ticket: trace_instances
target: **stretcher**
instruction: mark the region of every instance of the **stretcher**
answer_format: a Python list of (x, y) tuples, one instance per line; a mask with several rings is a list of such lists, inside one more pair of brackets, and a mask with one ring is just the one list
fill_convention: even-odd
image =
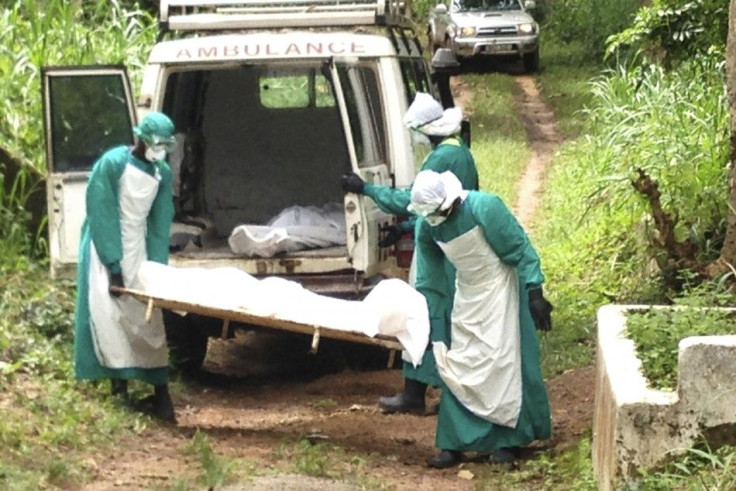
[(146, 321), (150, 320), (154, 308), (159, 308), (181, 313), (182, 312), (196, 314), (223, 320), (222, 337), (226, 339), (229, 335), (230, 322), (236, 322), (296, 333), (311, 335), (311, 352), (317, 353), (321, 337), (382, 347), (390, 350), (388, 366), (392, 366), (396, 351), (402, 351), (402, 344), (394, 337), (379, 334), (373, 337), (359, 332), (354, 332), (329, 328), (322, 326), (300, 323), (272, 316), (265, 316), (255, 315), (245, 310), (232, 310), (156, 296), (146, 292), (113, 286), (110, 290), (123, 294), (129, 295), (147, 305), (146, 314)]

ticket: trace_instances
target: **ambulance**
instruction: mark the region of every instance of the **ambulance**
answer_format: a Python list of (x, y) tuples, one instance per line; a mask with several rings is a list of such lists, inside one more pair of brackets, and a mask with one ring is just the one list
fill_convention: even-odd
[[(405, 3), (380, 0), (270, 0), (266, 1), (162, 0), (159, 6), (160, 34), (142, 71), (141, 84), (135, 95), (125, 66), (44, 67), (43, 78), (47, 164), (48, 226), (52, 277), (70, 277), (75, 272), (80, 228), (84, 219), (86, 182), (93, 163), (107, 148), (135, 141), (131, 130), (148, 111), (162, 111), (171, 117), (177, 130), (177, 145), (168, 158), (174, 174), (175, 219), (172, 229), (170, 264), (179, 267), (235, 267), (259, 277), (274, 275), (297, 281), (314, 292), (359, 299), (396, 266), (397, 246), (379, 247), (384, 227), (397, 219), (380, 211), (370, 199), (341, 191), (340, 177), (349, 171), (358, 173), (368, 182), (401, 188), (409, 186), (428, 148), (414, 145), (401, 119), (417, 91), (429, 92), (451, 106), (447, 78), (432, 75)], [(192, 317), (169, 316), (170, 322), (187, 323), (173, 334), (195, 360), (202, 361), (211, 330), (193, 324)], [(284, 241), (283, 229), (295, 232)], [(314, 233), (315, 226), (325, 227), (324, 233)]]

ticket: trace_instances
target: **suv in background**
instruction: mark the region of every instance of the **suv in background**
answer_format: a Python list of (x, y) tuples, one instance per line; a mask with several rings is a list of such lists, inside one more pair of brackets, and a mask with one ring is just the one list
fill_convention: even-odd
[(497, 57), (514, 57), (522, 60), (525, 72), (536, 72), (539, 68), (539, 26), (529, 14), (529, 10), (536, 8), (535, 2), (531, 0), (450, 0), (451, 4), (449, 9), (443, 2), (430, 11), (428, 21), (428, 34), (430, 50), (434, 51), (439, 48), (450, 48), (459, 62), (472, 58)]

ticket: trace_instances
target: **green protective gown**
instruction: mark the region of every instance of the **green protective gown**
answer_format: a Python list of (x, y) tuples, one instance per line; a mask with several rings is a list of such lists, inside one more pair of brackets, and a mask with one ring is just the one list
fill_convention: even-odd
[(169, 256), (169, 231), (174, 212), (172, 194), (172, 172), (165, 162), (148, 163), (133, 156), (129, 147), (121, 146), (108, 151), (94, 164), (88, 183), (86, 194), (86, 217), (81, 230), (78, 260), (74, 350), (75, 374), (77, 379), (94, 380), (111, 378), (140, 380), (155, 385), (168, 384), (168, 367), (111, 369), (101, 365), (95, 355), (90, 324), (89, 291), (89, 277), (90, 243), (93, 242), (101, 261), (111, 273), (121, 273), (120, 262), (123, 256), (122, 241), (118, 203), (118, 182), (128, 163), (153, 176), (157, 168), (161, 178), (157, 193), (147, 219), (146, 248), (148, 260), (166, 264)]
[[(421, 166), (420, 171), (429, 170), (440, 172), (451, 171), (460, 181), (464, 189), (477, 190), (479, 185), (478, 173), (472, 153), (459, 136), (451, 136), (440, 142), (427, 156)], [(441, 277), (444, 283), (415, 285), (416, 289), (422, 293), (428, 288), (436, 292), (431, 303), (427, 296), (430, 319), (430, 341), (449, 341), (449, 318), (454, 288), (454, 268), (449, 261), (445, 261), (446, 274)], [(402, 217), (412, 217), (401, 224), (404, 232), (412, 231), (416, 224), (416, 217), (407, 210), (411, 200), (411, 189), (400, 189), (366, 183), (363, 193), (373, 199), (381, 211)], [(421, 364), (415, 368), (410, 362), (403, 362), (403, 377), (415, 380), (434, 386), (439, 386), (441, 382), (436, 367), (431, 345), (425, 353)]]
[[(516, 427), (512, 428), (495, 424), (474, 414), (458, 401), (451, 391), (443, 384), (436, 434), (436, 444), (438, 448), (447, 450), (489, 452), (501, 448), (526, 445), (534, 440), (548, 439), (551, 434), (551, 422), (549, 400), (539, 361), (539, 345), (534, 323), (529, 310), (527, 292), (531, 289), (540, 287), (544, 281), (539, 258), (523, 229), (513, 215), (497, 196), (489, 193), (470, 192), (464, 201), (445, 222), (433, 227), (420, 218), (417, 228), (416, 244), (417, 266), (417, 283), (434, 283), (445, 270), (443, 262), (445, 255), (437, 243), (447, 243), (478, 226), (488, 244), (503, 263), (515, 268), (519, 279), (519, 300), (522, 396), (521, 407)], [(429, 304), (433, 303), (434, 290), (425, 289)]]

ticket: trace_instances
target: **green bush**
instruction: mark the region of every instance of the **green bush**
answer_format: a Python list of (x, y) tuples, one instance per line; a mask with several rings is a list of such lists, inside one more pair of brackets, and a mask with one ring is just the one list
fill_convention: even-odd
[(606, 47), (606, 41), (608, 37), (628, 27), (639, 6), (639, 0), (556, 0), (540, 3), (540, 17), (543, 24), (541, 31), (543, 37), (542, 46), (549, 42), (565, 44), (573, 44), (579, 47), (583, 56), (589, 60), (602, 60)]
[(718, 53), (721, 59), (725, 51), (728, 23), (728, 3), (721, 0), (654, 0), (651, 4), (640, 8), (631, 26), (610, 37), (607, 51), (608, 55), (625, 52), (643, 53), (650, 59), (663, 61), (666, 66), (672, 66), (695, 57)]

